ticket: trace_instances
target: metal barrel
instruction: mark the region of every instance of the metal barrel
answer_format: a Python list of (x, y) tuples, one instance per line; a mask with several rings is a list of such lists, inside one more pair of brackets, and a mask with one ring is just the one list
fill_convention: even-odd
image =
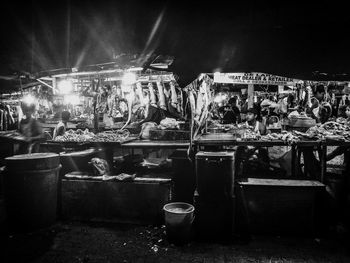
[(52, 225), (56, 221), (57, 199), (57, 192), (58, 176), (61, 166), (59, 162), (59, 155), (52, 153), (37, 153), (18, 155), (6, 158), (6, 168), (4, 172), (4, 195), (6, 210), (8, 227), (13, 231), (18, 231), (22, 232), (30, 231)]

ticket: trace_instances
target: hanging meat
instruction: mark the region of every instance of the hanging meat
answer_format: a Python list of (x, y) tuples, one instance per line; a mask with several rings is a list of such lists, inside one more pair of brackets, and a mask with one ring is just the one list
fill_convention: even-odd
[(178, 111), (180, 111), (179, 108), (178, 98), (177, 95), (175, 85), (173, 81), (170, 82), (171, 99), (171, 104), (175, 109), (176, 107)]
[(157, 107), (157, 104), (156, 97), (152, 82), (150, 82), (149, 81), (148, 86), (150, 97), (150, 105), (154, 106), (152, 107)]
[(158, 91), (159, 101), (159, 107), (164, 110), (167, 110), (165, 98), (163, 86), (160, 80), (159, 79), (156, 83)]
[(148, 99), (145, 95), (143, 91), (141, 82), (137, 82), (136, 85), (136, 94), (140, 103), (140, 109), (139, 107), (140, 117), (143, 119), (147, 117), (148, 113), (149, 100)]
[(130, 92), (125, 95), (126, 100), (127, 98), (128, 114), (128, 118), (126, 122), (122, 128), (119, 130), (122, 130), (130, 123), (132, 114), (132, 108), (135, 95), (135, 93), (133, 88), (132, 86)]

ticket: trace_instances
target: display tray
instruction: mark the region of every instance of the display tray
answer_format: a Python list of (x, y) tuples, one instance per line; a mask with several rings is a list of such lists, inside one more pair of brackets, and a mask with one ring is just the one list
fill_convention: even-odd
[(101, 146), (106, 145), (119, 145), (133, 141), (137, 139), (137, 137), (131, 137), (121, 141), (114, 141), (100, 142), (82, 141), (84, 142), (66, 141), (60, 141), (48, 140), (45, 142), (52, 144), (58, 144), (66, 146), (69, 145), (96, 145)]
[(206, 141), (231, 141), (236, 140), (236, 136), (234, 134), (230, 133), (207, 133), (200, 135), (194, 140), (199, 142), (201, 141), (205, 142)]

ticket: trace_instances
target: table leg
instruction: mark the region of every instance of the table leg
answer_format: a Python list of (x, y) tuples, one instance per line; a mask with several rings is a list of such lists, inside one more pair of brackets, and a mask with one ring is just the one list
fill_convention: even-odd
[(292, 158), (291, 162), (292, 162), (291, 172), (292, 178), (295, 178), (296, 177), (296, 173), (297, 159), (296, 152), (297, 154), (297, 148), (294, 144), (292, 147)]
[(326, 172), (327, 166), (327, 162), (326, 158), (327, 154), (327, 147), (325, 144), (321, 146), (321, 154), (320, 158), (321, 170), (320, 180), (323, 184), (324, 183)]

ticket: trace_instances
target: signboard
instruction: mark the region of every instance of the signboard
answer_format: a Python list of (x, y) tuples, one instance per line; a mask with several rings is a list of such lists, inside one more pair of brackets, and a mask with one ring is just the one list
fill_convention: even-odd
[(218, 83), (241, 84), (249, 84), (270, 85), (289, 86), (294, 85), (299, 82), (300, 82), (300, 80), (284, 77), (269, 74), (263, 73), (251, 72), (253, 73), (214, 73), (214, 83)]

